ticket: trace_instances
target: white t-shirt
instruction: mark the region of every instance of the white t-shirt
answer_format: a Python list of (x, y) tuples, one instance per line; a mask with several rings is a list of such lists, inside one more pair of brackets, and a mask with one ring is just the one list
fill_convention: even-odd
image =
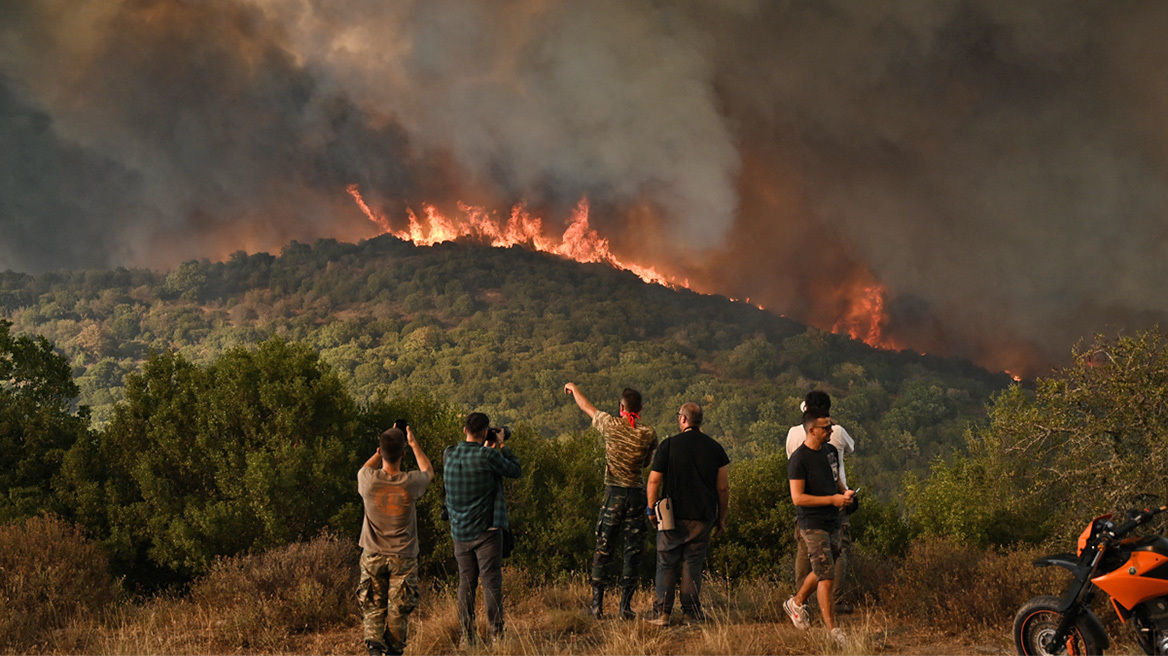
[[(837, 448), (839, 456), (839, 480), (847, 487), (846, 473), (844, 463), (846, 455), (853, 453), (855, 444), (854, 440), (841, 425), (835, 424), (828, 442)], [(785, 450), (788, 458), (806, 440), (806, 433), (802, 424), (790, 427), (786, 440)]]

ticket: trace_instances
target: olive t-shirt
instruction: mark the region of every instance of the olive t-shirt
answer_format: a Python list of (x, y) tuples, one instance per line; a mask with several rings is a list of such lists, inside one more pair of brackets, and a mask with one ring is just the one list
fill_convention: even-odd
[(359, 544), (363, 548), (380, 554), (416, 558), (419, 553), (417, 534), (415, 501), (427, 490), (431, 479), (429, 475), (421, 471), (401, 472), (391, 475), (380, 468), (361, 467), (357, 473), (358, 489), (364, 503), (364, 519)]
[(655, 430), (649, 426), (632, 427), (626, 419), (615, 417), (605, 411), (598, 411), (594, 415), (592, 424), (604, 437), (606, 454), (605, 485), (638, 488), (644, 487), (643, 471), (647, 454), (657, 446), (658, 439)]

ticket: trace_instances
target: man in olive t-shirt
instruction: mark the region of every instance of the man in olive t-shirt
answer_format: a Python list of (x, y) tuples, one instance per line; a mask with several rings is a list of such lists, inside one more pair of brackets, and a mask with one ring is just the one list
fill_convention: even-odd
[(592, 573), (593, 594), (590, 611), (598, 619), (603, 616), (603, 596), (608, 580), (606, 570), (613, 559), (622, 534), (624, 539), (623, 566), (619, 583), (622, 590), (619, 612), (621, 619), (636, 618), (630, 604), (638, 582), (639, 565), (644, 546), (646, 522), (643, 512), (646, 502), (642, 470), (650, 463), (652, 454), (658, 443), (655, 428), (641, 423), (642, 398), (639, 392), (630, 388), (624, 389), (620, 397), (618, 418), (593, 406), (573, 382), (564, 386), (565, 393), (573, 397), (579, 408), (588, 415), (605, 442), (605, 493), (597, 524)]
[[(361, 574), (357, 597), (363, 620), (363, 636), (370, 655), (402, 655), (406, 645), (408, 616), (418, 603), (417, 557), (419, 553), (415, 502), (425, 491), (434, 477), (433, 466), (416, 440), (411, 427), (404, 432), (392, 427), (380, 436), (378, 450), (358, 471), (358, 490), (364, 502), (364, 518), (359, 544), (363, 548), (360, 563)], [(403, 472), (401, 468), (404, 446), (408, 441), (419, 467), (419, 471)]]

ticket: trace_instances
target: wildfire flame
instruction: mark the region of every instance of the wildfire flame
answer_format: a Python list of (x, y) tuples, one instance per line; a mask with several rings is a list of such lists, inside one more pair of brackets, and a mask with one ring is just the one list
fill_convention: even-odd
[[(462, 216), (454, 220), (444, 215), (433, 205), (422, 205), (424, 219), (420, 219), (412, 210), (407, 210), (408, 226), (402, 230), (394, 230), (389, 220), (366, 203), (355, 183), (345, 187), (365, 216), (383, 232), (422, 246), (430, 246), (464, 237), (477, 239), (496, 247), (524, 246), (580, 262), (607, 264), (633, 273), (645, 281), (670, 287), (691, 289), (689, 278), (679, 279), (659, 272), (653, 268), (623, 261), (612, 253), (608, 241), (589, 225), (589, 202), (583, 197), (573, 212), (569, 224), (558, 240), (547, 237), (542, 219), (529, 213), (522, 205), (514, 205), (507, 220), (502, 220), (484, 208), (458, 203)], [(879, 348), (898, 348), (883, 334), (888, 320), (884, 310), (885, 288), (878, 284), (869, 284), (851, 297), (845, 315), (831, 328), (832, 332), (849, 334), (853, 338)], [(753, 301), (731, 298), (736, 302), (746, 302), (764, 311), (764, 306)]]
[(884, 302), (887, 292), (881, 284), (869, 284), (861, 287), (858, 292), (848, 298), (848, 307), (844, 315), (832, 326), (832, 332), (846, 333), (853, 338), (875, 347), (889, 349), (898, 349), (897, 345), (885, 335), (885, 330), (889, 319), (884, 307)]
[(586, 198), (580, 200), (572, 214), (570, 222), (558, 241), (545, 236), (542, 219), (529, 213), (522, 205), (515, 205), (505, 222), (483, 208), (459, 203), (458, 207), (463, 216), (457, 220), (452, 220), (441, 213), (433, 205), (423, 205), (425, 227), (413, 210), (407, 210), (408, 226), (405, 230), (394, 230), (386, 217), (369, 207), (354, 183), (345, 188), (369, 220), (378, 226), (383, 232), (422, 246), (428, 246), (465, 237), (472, 237), (496, 247), (528, 246), (538, 251), (550, 253), (580, 262), (593, 263), (606, 263), (616, 268), (632, 272), (645, 281), (671, 287), (688, 287), (688, 280), (682, 281), (659, 272), (652, 268), (622, 261), (611, 252), (608, 239), (601, 236), (589, 225), (589, 205)]

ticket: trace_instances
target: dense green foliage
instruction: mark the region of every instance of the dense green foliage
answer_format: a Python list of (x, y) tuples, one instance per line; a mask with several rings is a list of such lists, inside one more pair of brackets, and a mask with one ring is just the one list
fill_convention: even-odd
[(71, 377), (67, 361), (53, 350), (51, 344), (44, 337), (12, 336), (10, 323), (0, 320), (0, 523), (32, 516), (42, 511), (57, 509), (52, 490), (55, 478), (66, 450), (85, 435), (88, 428), (87, 414), (72, 412), (71, 404), (79, 392)]
[[(409, 418), (440, 473), (443, 449), (460, 438), (464, 413), (479, 409), (516, 428), (512, 445), (524, 463), (525, 475), (506, 487), (517, 540), (513, 563), (548, 579), (587, 571), (603, 477), (603, 444), (561, 386), (574, 380), (599, 408), (615, 410), (618, 390), (633, 385), (646, 395), (644, 418), (665, 438), (676, 430), (674, 411), (687, 399), (704, 404), (707, 430), (731, 453), (732, 522), (710, 557), (713, 572), (736, 577), (787, 571), (794, 523), (782, 446), (806, 390), (825, 389), (837, 399), (832, 415), (855, 436), (859, 450), (849, 461), (849, 479), (874, 493), (853, 520), (853, 532), (872, 554), (901, 554), (916, 531), (958, 534), (968, 527), (915, 501), (907, 519), (900, 504), (902, 476), (917, 473), (916, 491), (975, 470), (957, 470), (966, 435), (982, 435), (986, 401), (1009, 380), (961, 361), (879, 350), (722, 298), (648, 284), (605, 265), (583, 265), (520, 249), (493, 249), (461, 242), (424, 249), (386, 236), (355, 245), (323, 240), (312, 247), (293, 243), (279, 256), (234, 254), (227, 263), (189, 262), (167, 274), (124, 270), (0, 276), (0, 306), (18, 331), (43, 334), (55, 342), (63, 357), (44, 338), (11, 337), (9, 324), (1, 324), (8, 356), (0, 361), (0, 393), (6, 394), (4, 438), (16, 446), (3, 455), (25, 465), (4, 470), (9, 518), (48, 509), (85, 526), (130, 580), (181, 580), (209, 570), (216, 559), (298, 541), (326, 530), (355, 537), (361, 521), (354, 472), (375, 448), (377, 435), (397, 417)], [(440, 511), (443, 495), (440, 475), (418, 506), (423, 568), (430, 576), (453, 577), (452, 547)]]
[(991, 407), (989, 424), (968, 432), (968, 454), (935, 464), (930, 478), (909, 485), (908, 504), (921, 529), (927, 534), (950, 535), (976, 545), (1001, 545), (1024, 541), (1037, 541), (1056, 534), (1067, 540), (1093, 515), (1168, 502), (1168, 454), (1162, 447), (1163, 436), (1168, 432), (1168, 342), (1158, 328), (1112, 339), (1100, 336), (1073, 351), (1073, 364), (1046, 379), (1040, 379), (1033, 395), (1015, 386), (997, 395)]
[(35, 277), (0, 273), (0, 314), (7, 313), (19, 331), (47, 336), (69, 359), (84, 404), (91, 406), (98, 426), (113, 420), (115, 403), (127, 396), (126, 375), (139, 371), (150, 352), (176, 351), (191, 363), (205, 364), (233, 346), (256, 344), (272, 336), (310, 345), (332, 368), (359, 404), (420, 395), (441, 399), (464, 411), (481, 408), (503, 423), (523, 424), (549, 439), (585, 429), (587, 420), (559, 390), (573, 379), (600, 408), (614, 409), (616, 393), (629, 385), (646, 395), (645, 419), (665, 437), (676, 429), (672, 416), (683, 401), (694, 399), (705, 405), (707, 429), (724, 443), (734, 461), (777, 453), (789, 426), (799, 422), (798, 402), (810, 388), (826, 389), (838, 400), (832, 412), (861, 445), (848, 467), (854, 478), (886, 500), (897, 498), (902, 472), (928, 473), (928, 462), (962, 448), (965, 428), (982, 419), (990, 394), (1009, 383), (1006, 374), (991, 374), (963, 361), (877, 350), (842, 336), (811, 329), (743, 303), (650, 284), (603, 264), (585, 265), (518, 248), (496, 249), (461, 242), (423, 248), (386, 236), (353, 245), (324, 240), (313, 246), (292, 243), (279, 255), (237, 253), (225, 262), (191, 261), (166, 274), (126, 269), (51, 273)]
[(141, 372), (127, 377), (126, 398), (94, 441), (79, 442), (70, 453), (64, 475), (77, 515), (90, 526), (99, 527), (113, 556), (130, 563), (146, 554), (152, 562), (183, 574), (204, 572), (216, 557), (269, 547), (312, 536), (327, 527), (347, 529), (359, 522), (361, 514), (350, 480), (358, 465), (352, 445), (357, 422), (355, 405), (338, 378), (319, 363), (318, 355), (306, 348), (271, 339), (255, 350), (231, 349), (203, 368), (171, 353), (153, 356)]

